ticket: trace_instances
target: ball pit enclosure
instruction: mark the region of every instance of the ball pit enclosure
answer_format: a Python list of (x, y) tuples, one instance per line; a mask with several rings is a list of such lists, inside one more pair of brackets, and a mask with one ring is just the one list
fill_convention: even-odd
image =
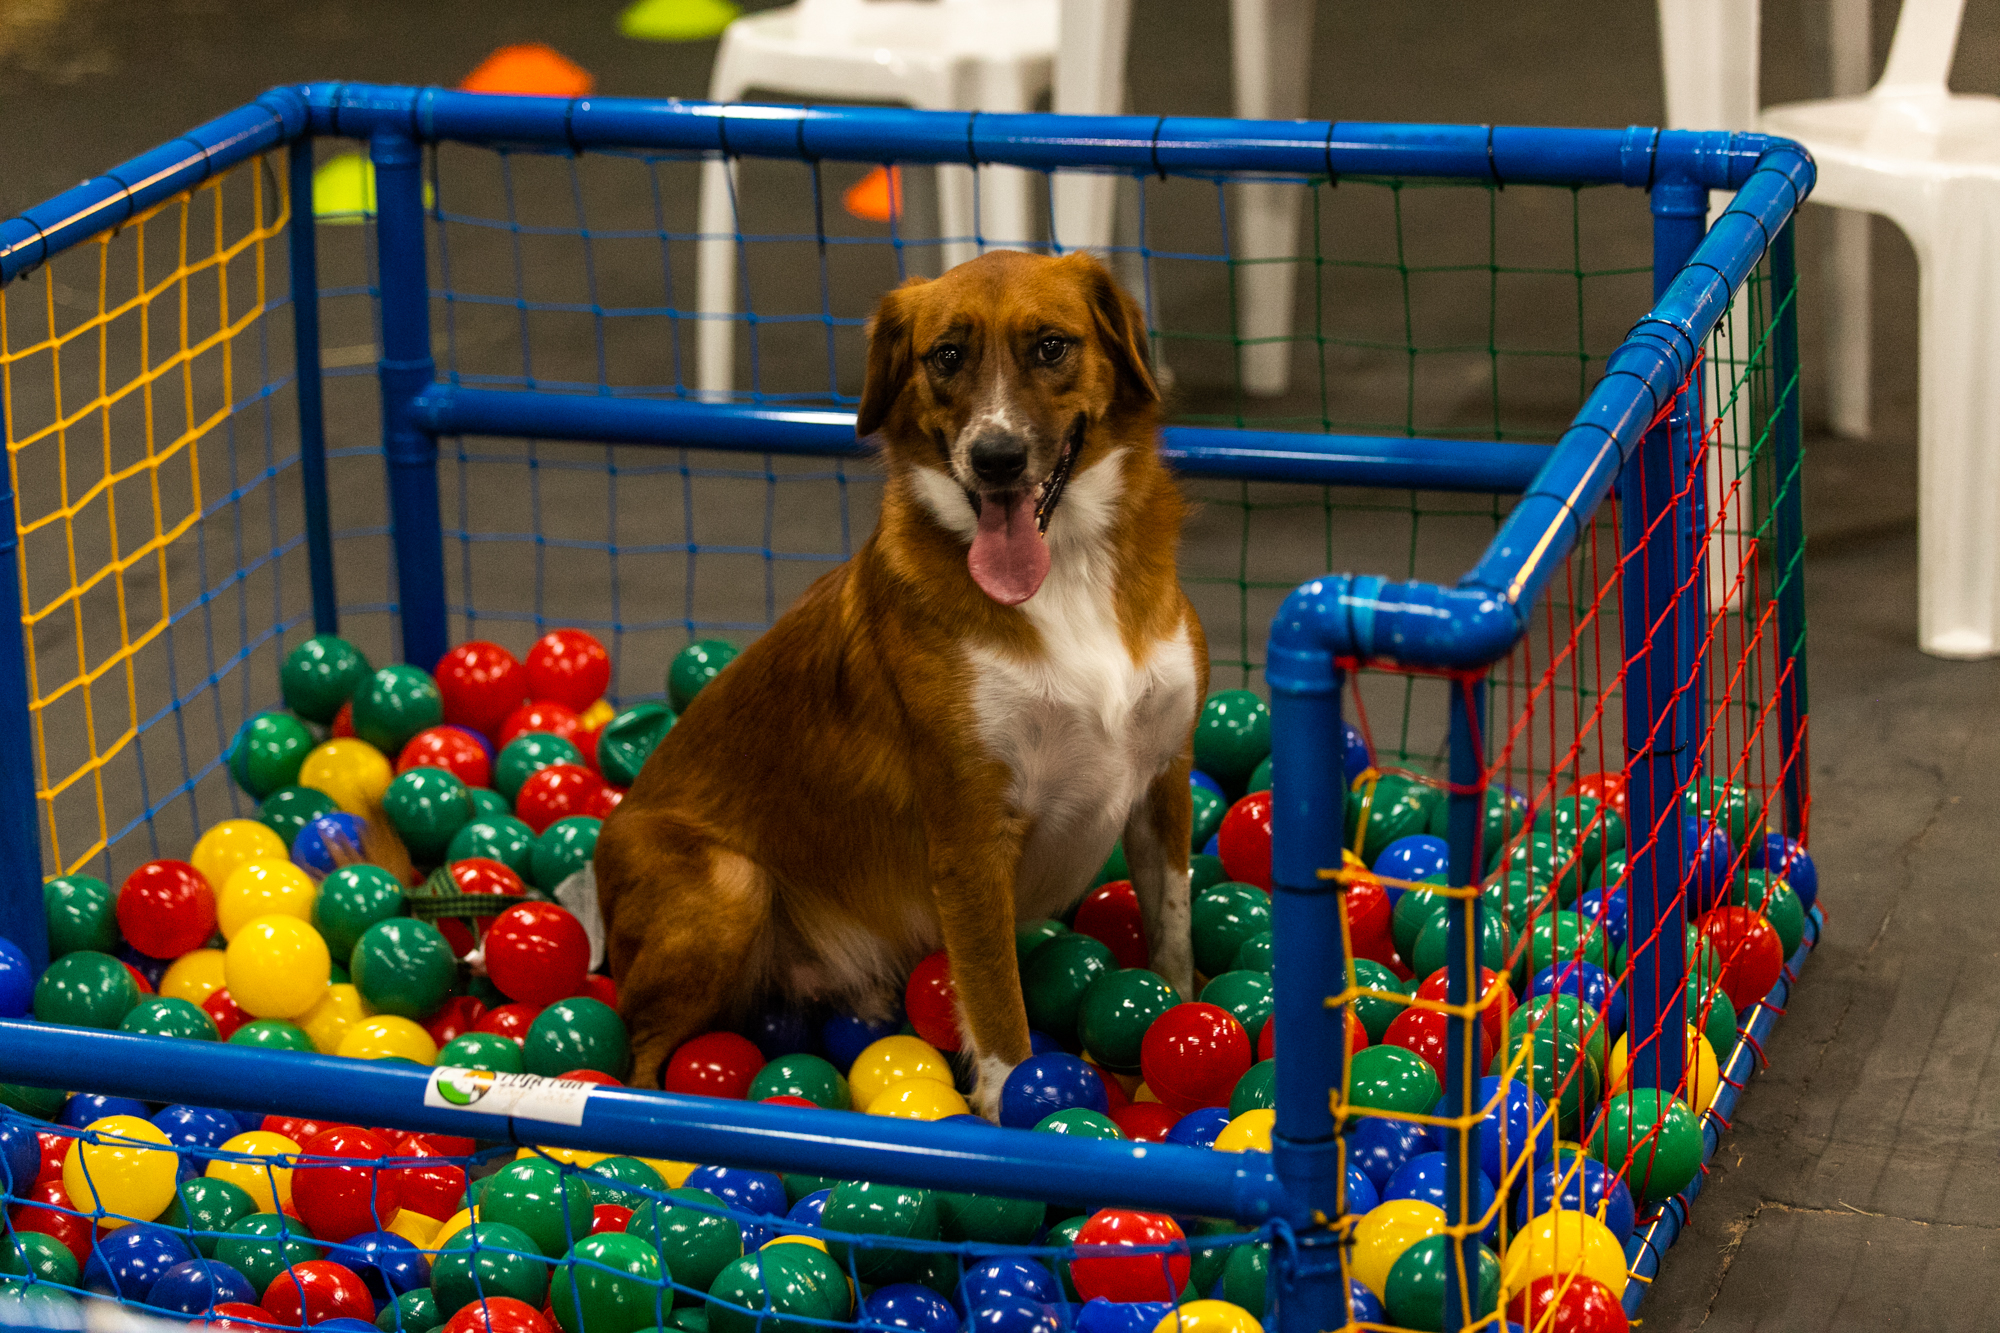
[[(12, 544), (0, 592), (0, 746), (0, 1159), (10, 1204), (0, 1303), (53, 1327), (79, 1291), (222, 1325), (552, 1333), (854, 1326), (996, 1333), (1503, 1326), (1623, 1327), (1674, 1234), (1821, 919), (1809, 856), (1793, 215), (1813, 176), (1797, 145), (1753, 135), (798, 109), (318, 85), (280, 89), (0, 227)], [(608, 981), (576, 978), (576, 922), (541, 898), (587, 858), (587, 828), (707, 677), (867, 526), (851, 418), (862, 313), (888, 280), (935, 265), (945, 241), (913, 216), (868, 234), (828, 207), (841, 179), (882, 161), (913, 171), (1115, 172), (1140, 221), (1112, 260), (1147, 300), (1158, 356), (1187, 386), (1166, 454), (1242, 540), (1218, 574), (1197, 517), (1184, 563), (1217, 658), (1257, 692), (1218, 693), (1201, 724), (1195, 917), (1200, 1004), (1155, 985), (1115, 856), (1071, 921), (1024, 924), (1019, 947), (1032, 1016), (1050, 1048), (1010, 1080), (1005, 1129), (958, 1117), (948, 976), (930, 959), (910, 979), (910, 1036), (825, 1014), (697, 1039), (676, 1058), (684, 1092), (626, 1090)], [(1212, 386), (1234, 375), (1228, 209), (1258, 190), (1310, 200), (1312, 329), (1321, 401), (1265, 411)], [(697, 396), (683, 333), (728, 318), (748, 388)], [(685, 222), (702, 159), (732, 159), (736, 233), (704, 248)], [(1412, 257), (1426, 190), (1484, 223), (1485, 254)], [(363, 142), (372, 210), (314, 217), (314, 169)], [(1651, 266), (1587, 264), (1584, 236), (1634, 211), (1650, 201)], [(1541, 279), (1575, 292), (1574, 346), (1529, 346), (1502, 326), (1544, 317)], [(726, 250), (744, 309), (694, 312), (675, 285)], [(371, 812), (401, 831), (413, 865), (337, 865)], [(1377, 275), (1402, 286), (1393, 335), (1347, 329)], [(1405, 579), (1316, 573), (1353, 533), (1376, 568), (1406, 550)], [(1484, 346), (1427, 339), (1424, 320), (1459, 318), (1483, 300)], [(1491, 397), (1438, 388), (1426, 368), (1453, 360)], [(1560, 263), (1504, 262), (1512, 245), (1570, 247)], [(1637, 285), (1605, 329), (1597, 292)], [(1364, 401), (1386, 363), (1394, 402)]]

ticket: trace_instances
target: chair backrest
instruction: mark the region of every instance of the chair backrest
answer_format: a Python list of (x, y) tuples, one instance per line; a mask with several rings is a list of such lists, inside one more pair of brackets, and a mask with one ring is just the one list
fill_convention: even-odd
[(1966, 0), (1903, 0), (1885, 70), (1871, 93), (1877, 96), (1945, 95)]

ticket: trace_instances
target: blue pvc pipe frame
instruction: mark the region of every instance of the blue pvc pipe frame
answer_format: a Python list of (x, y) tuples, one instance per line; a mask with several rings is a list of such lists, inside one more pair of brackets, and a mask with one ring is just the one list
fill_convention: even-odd
[[(0, 282), (251, 156), (316, 135), (367, 139), (376, 168), (383, 285), (383, 414), (406, 656), (427, 666), (444, 647), (443, 578), (435, 469), (437, 434), (489, 432), (786, 452), (852, 452), (851, 426), (840, 414), (473, 390), (435, 384), (429, 349), (420, 168), (423, 145), (441, 140), (804, 158), (1102, 168), (1129, 172), (1419, 176), (1515, 183), (1738, 191), (1686, 264), (1660, 253), (1671, 278), (1555, 447), (1174, 429), (1165, 447), (1184, 473), (1332, 483), (1525, 491), (1478, 564), (1454, 586), (1332, 574), (1296, 589), (1273, 622), (1268, 661), (1274, 720), (1274, 911), (1287, 1057), (1280, 1065), (1273, 1155), (1221, 1163), (1214, 1155), (1000, 1135), (984, 1130), (831, 1116), (827, 1113), (606, 1091), (576, 1131), (536, 1124), (537, 1142), (724, 1162), (741, 1161), (1005, 1193), (1029, 1179), (1058, 1196), (1289, 1223), (1299, 1234), (1276, 1254), (1280, 1333), (1309, 1333), (1342, 1321), (1346, 1292), (1337, 1239), (1321, 1224), (1339, 1213), (1344, 1154), (1322, 1073), (1342, 1060), (1344, 1017), (1322, 1000), (1346, 987), (1336, 888), (1319, 871), (1339, 864), (1343, 801), (1339, 660), (1370, 659), (1476, 674), (1512, 650), (1542, 589), (1638, 450), (1649, 424), (1687, 378), (1699, 349), (1738, 287), (1812, 187), (1812, 161), (1792, 142), (1751, 134), (1037, 115), (718, 105), (674, 100), (525, 98), (370, 85), (320, 84), (280, 88), (0, 226)], [(341, 1063), (319, 1079), (293, 1061), (273, 1072), (256, 1053), (0, 1022), (0, 1077), (65, 1085), (84, 1065), (104, 1091), (191, 1097), (480, 1135), (466, 1112), (423, 1111), (416, 1072)], [(0, 922), (43, 950), (32, 782), (17, 764), (0, 795)], [(0, 646), (0, 743), (28, 753), (30, 729), (21, 643)], [(1482, 686), (1462, 722), (1453, 715), (1453, 782), (1480, 769)], [(331, 549), (308, 532), (318, 626), (331, 622)], [(1468, 881), (1476, 822), (1453, 802), (1452, 865)], [(0, 563), (0, 621), (19, 616), (17, 568)], [(1477, 937), (1477, 898), (1453, 924), (1454, 961)], [(318, 411), (302, 402), (302, 435), (312, 451)], [(1796, 364), (1796, 334), (1780, 333), (1780, 356)], [(311, 191), (294, 156), (294, 204)], [(295, 275), (310, 274), (310, 248), (294, 251)], [(1454, 1072), (1454, 1094), (1463, 1108), (1471, 1081)], [(301, 342), (301, 380), (317, 375)], [(1802, 650), (1802, 617), (1784, 651)], [(1781, 513), (1780, 540), (1800, 526)]]

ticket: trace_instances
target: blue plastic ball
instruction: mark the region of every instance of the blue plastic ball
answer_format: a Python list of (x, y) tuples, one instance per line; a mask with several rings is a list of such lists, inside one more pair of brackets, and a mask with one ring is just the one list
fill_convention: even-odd
[(803, 1197), (786, 1213), (786, 1220), (805, 1230), (818, 1227), (826, 1203), (831, 1193), (831, 1189), (821, 1189)]
[(406, 1292), (428, 1286), (430, 1282), (430, 1262), (423, 1252), (402, 1236), (386, 1231), (376, 1231), (358, 1235), (331, 1249), (329, 1257), (362, 1278), (373, 1298), (378, 1313), (397, 1297)]
[(324, 877), (340, 866), (329, 843), (344, 843), (353, 848), (360, 848), (365, 822), (358, 816), (342, 811), (319, 815), (304, 825), (295, 837), (291, 849), (291, 858), (295, 864), (313, 874)]
[[(1456, 1197), (1456, 1187), (1445, 1152), (1429, 1152), (1413, 1157), (1394, 1173), (1381, 1194), (1382, 1201), (1405, 1199), (1429, 1202), (1449, 1213), (1451, 1200)], [(1477, 1216), (1485, 1216), (1495, 1200), (1495, 1185), (1482, 1171), (1478, 1178)], [(1499, 1215), (1496, 1209), (1492, 1221), (1480, 1234), (1486, 1242), (1497, 1246)]]
[(1690, 919), (1727, 902), (1731, 879), (1733, 849), (1723, 828), (1713, 821), (1694, 816), (1683, 816), (1685, 862), (1693, 871), (1693, 901), (1687, 906)]
[(1362, 1282), (1350, 1278), (1349, 1308), (1350, 1322), (1362, 1324), (1387, 1324), (1387, 1314), (1382, 1304)]
[(982, 1260), (965, 1271), (958, 1285), (956, 1301), (961, 1310), (971, 1310), (1010, 1303), (1050, 1304), (1062, 1301), (1063, 1293), (1053, 1273), (1039, 1262), (1011, 1256), (998, 1256)]
[(1379, 854), (1371, 868), (1376, 875), (1412, 882), (1422, 881), (1428, 876), (1449, 871), (1449, 843), (1443, 838), (1428, 834), (1417, 834), (1396, 839)]
[(1201, 850), (1201, 854), (1220, 857), (1219, 833), (1211, 836)]
[(966, 1319), (965, 1327), (978, 1333), (1061, 1333), (1062, 1323), (1055, 1309), (1047, 1304), (1022, 1301), (1010, 1301), (1002, 1304), (983, 1306), (972, 1311)]
[(1212, 1148), (1218, 1135), (1231, 1118), (1226, 1107), (1210, 1107), (1194, 1111), (1179, 1119), (1167, 1132), (1166, 1141), (1186, 1146), (1206, 1149)]
[(39, 1173), (42, 1156), (35, 1130), (26, 1121), (0, 1118), (0, 1193), (20, 1197), (25, 1197), (33, 1187)]
[(1621, 885), (1613, 888), (1592, 888), (1579, 896), (1573, 909), (1587, 923), (1600, 925), (1608, 942), (1614, 950), (1627, 943), (1629, 924), (1627, 889)]
[(1347, 1137), (1350, 1164), (1358, 1167), (1379, 1191), (1410, 1158), (1430, 1150), (1430, 1137), (1425, 1125), (1365, 1115), (1350, 1131)]
[(1346, 780), (1349, 785), (1366, 770), (1373, 766), (1373, 759), (1364, 736), (1354, 724), (1343, 721), (1345, 740), (1344, 771)]
[(133, 1099), (82, 1093), (77, 1093), (68, 1098), (56, 1122), (67, 1127), (83, 1129), (98, 1120), (110, 1116), (134, 1116), (145, 1120), (152, 1114), (144, 1104)]
[(251, 1132), (261, 1130), (267, 1113), (259, 1111), (226, 1111), (223, 1113), (233, 1117), (240, 1126), (239, 1132)]
[(0, 1018), (20, 1018), (29, 1014), (36, 979), (25, 952), (10, 940), (0, 936)]
[(146, 1298), (147, 1303), (160, 1309), (191, 1316), (207, 1315), (217, 1304), (236, 1302), (256, 1305), (261, 1297), (245, 1276), (232, 1266), (215, 1260), (195, 1259), (176, 1264), (156, 1280)]
[(354, 1317), (340, 1317), (321, 1321), (310, 1326), (316, 1333), (380, 1333), (376, 1325)]
[(1076, 1333), (1150, 1333), (1175, 1307), (1165, 1302), (1114, 1302), (1102, 1297), (1094, 1297), (1077, 1309), (1074, 1322)]
[[(1499, 1182), (1513, 1162), (1532, 1155), (1537, 1160), (1549, 1160), (1554, 1153), (1554, 1122), (1547, 1120), (1547, 1105), (1531, 1086), (1517, 1080), (1509, 1082), (1506, 1102), (1486, 1112), (1481, 1129), (1481, 1167), (1490, 1180)], [(1487, 1076), (1480, 1080), (1475, 1104), (1487, 1107), (1500, 1092), (1501, 1076)], [(1442, 1128), (1432, 1135), (1425, 1151), (1446, 1149)], [(1451, 1115), (1446, 1099), (1440, 1097), (1433, 1114), (1441, 1117)], [(1505, 1162), (1501, 1143), (1503, 1122), (1506, 1128)], [(1531, 1131), (1536, 1124), (1542, 1126), (1530, 1145)]]
[(156, 1282), (177, 1265), (199, 1257), (182, 1237), (163, 1227), (139, 1221), (119, 1228), (97, 1239), (82, 1274), (81, 1283), (85, 1290), (115, 1297), (125, 1303), (146, 1303)]
[(1350, 1161), (1346, 1169), (1346, 1204), (1349, 1214), (1359, 1216), (1370, 1211), (1380, 1203), (1381, 1196), (1375, 1184), (1359, 1166)]
[(1191, 770), (1190, 777), (1191, 787), (1205, 790), (1222, 799), (1227, 801), (1227, 795), (1217, 781), (1205, 773), (1198, 770)]
[(1032, 1056), (1013, 1068), (1004, 1083), (1000, 1099), (1000, 1124), (1008, 1128), (1031, 1129), (1048, 1115), (1078, 1107), (1108, 1115), (1109, 1103), (1103, 1083), (1082, 1059), (1065, 1053)]
[(1607, 974), (1595, 964), (1576, 958), (1562, 964), (1560, 978), (1555, 965), (1544, 969), (1534, 977), (1530, 989), (1530, 996), (1561, 993), (1575, 996), (1591, 1006), (1604, 1021), (1607, 1041), (1614, 1041), (1624, 1032), (1626, 1024), (1626, 1000), (1622, 989), (1613, 986)]
[(1031, 1054), (1037, 1056), (1064, 1052), (1060, 1040), (1045, 1033), (1030, 1029)]
[(958, 1333), (960, 1318), (950, 1302), (928, 1288), (910, 1283), (898, 1283), (878, 1288), (863, 1304), (863, 1318), (866, 1323), (910, 1330), (914, 1333)]
[(844, 1075), (863, 1050), (876, 1041), (899, 1033), (903, 1015), (899, 1012), (888, 1020), (872, 1024), (852, 1015), (842, 1014), (828, 1018), (821, 1028), (821, 1042), (828, 1060)]
[(222, 1143), (240, 1133), (239, 1122), (229, 1112), (180, 1104), (165, 1108), (151, 1118), (151, 1122), (164, 1133), (172, 1143), (179, 1147), (219, 1148)]
[(172, 960), (155, 958), (140, 952), (128, 943), (121, 941), (113, 951), (115, 957), (129, 965), (156, 991)]
[(743, 1035), (757, 1045), (768, 1062), (788, 1055), (817, 1053), (817, 1033), (814, 1025), (806, 1014), (796, 1009), (776, 1009), (761, 1013), (745, 1027)]
[(1629, 1240), (1636, 1227), (1635, 1204), (1623, 1179), (1596, 1160), (1587, 1156), (1535, 1162), (1514, 1199), (1514, 1214), (1517, 1228), (1522, 1227), (1532, 1218), (1556, 1207), (1598, 1215), (1599, 1205), (1603, 1205), (1602, 1220), (1622, 1244)]
[[(686, 1188), (708, 1191), (739, 1212), (776, 1218), (784, 1217), (791, 1206), (779, 1176), (768, 1172), (718, 1166), (700, 1166), (686, 1180)], [(741, 1227), (745, 1252), (749, 1253), (759, 1248), (777, 1233), (774, 1228), (758, 1226), (736, 1219)]]
[(1750, 869), (1762, 869), (1782, 875), (1798, 897), (1804, 909), (1810, 913), (1817, 899), (1817, 870), (1811, 855), (1795, 840), (1781, 833), (1767, 833), (1763, 846), (1751, 848), (1748, 854), (1748, 864)]

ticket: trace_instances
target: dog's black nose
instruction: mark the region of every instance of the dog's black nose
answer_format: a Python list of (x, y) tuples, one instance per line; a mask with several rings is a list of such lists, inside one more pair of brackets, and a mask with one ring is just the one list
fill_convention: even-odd
[(1026, 469), (1028, 450), (1025, 443), (1008, 434), (989, 433), (974, 441), (969, 452), (971, 466), (979, 481), (988, 486), (1003, 487), (1018, 481)]

